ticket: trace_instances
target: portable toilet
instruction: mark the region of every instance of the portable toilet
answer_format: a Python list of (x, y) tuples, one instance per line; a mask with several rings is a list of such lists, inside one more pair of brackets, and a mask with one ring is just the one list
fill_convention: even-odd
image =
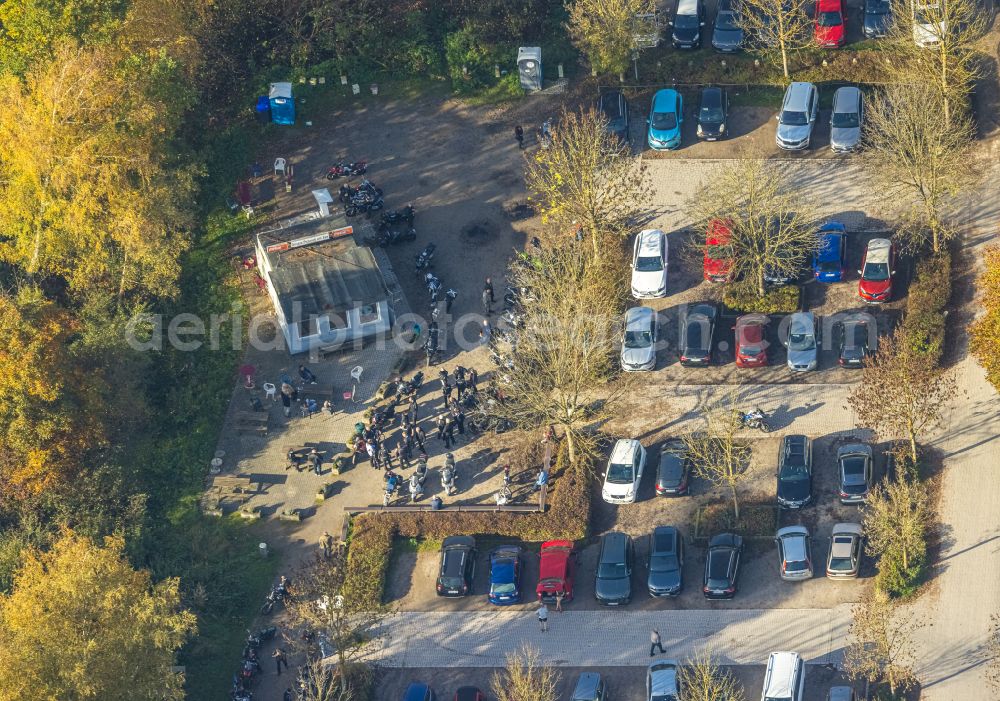
[(270, 83), (269, 98), (271, 117), (271, 121), (276, 124), (289, 125), (294, 124), (295, 118), (295, 110), (294, 99), (292, 95), (292, 85), (289, 81), (279, 83)]
[(542, 90), (542, 78), (541, 47), (520, 47), (518, 50), (517, 62), (520, 81), (520, 86), (527, 92)]

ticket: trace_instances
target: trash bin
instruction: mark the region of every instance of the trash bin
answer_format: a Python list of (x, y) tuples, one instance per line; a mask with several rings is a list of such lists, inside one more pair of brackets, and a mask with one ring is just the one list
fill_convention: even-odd
[(542, 90), (542, 74), (541, 51), (541, 47), (519, 47), (517, 60), (520, 83), (521, 88), (529, 92)]
[(268, 546), (264, 541), (259, 544), (259, 553), (262, 558), (266, 558), (268, 555)]

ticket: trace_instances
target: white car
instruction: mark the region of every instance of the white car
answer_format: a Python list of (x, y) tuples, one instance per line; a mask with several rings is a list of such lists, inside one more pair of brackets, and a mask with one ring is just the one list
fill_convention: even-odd
[(768, 659), (765, 674), (762, 696), (762, 701), (780, 700), (787, 701), (804, 701), (805, 666), (801, 656), (794, 652), (772, 652)]
[(664, 297), (666, 293), (668, 258), (668, 243), (664, 233), (657, 229), (642, 230), (635, 238), (632, 263), (631, 290), (634, 297), (638, 299)]
[(920, 0), (911, 0), (911, 10), (913, 14), (913, 38), (916, 45), (922, 48), (937, 45), (945, 34), (947, 30), (947, 24), (944, 18), (945, 12), (939, 2), (920, 2)]
[(679, 665), (676, 660), (667, 659), (650, 664), (647, 671), (647, 701), (676, 700), (680, 695)]
[(619, 439), (614, 446), (604, 476), (604, 483), (602, 491), (602, 497), (606, 502), (614, 504), (635, 503), (646, 460), (646, 451), (639, 441), (634, 439)]
[(624, 333), (622, 341), (621, 360), (621, 366), (624, 371), (629, 372), (647, 370), (653, 370), (656, 364), (657, 318), (656, 313), (650, 307), (632, 307), (626, 313)]

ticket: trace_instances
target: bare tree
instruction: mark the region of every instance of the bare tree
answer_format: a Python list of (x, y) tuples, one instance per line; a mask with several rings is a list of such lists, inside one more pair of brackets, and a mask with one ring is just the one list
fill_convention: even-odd
[(910, 688), (916, 679), (913, 669), (915, 640), (914, 633), (925, 625), (909, 607), (896, 606), (885, 593), (873, 588), (854, 609), (849, 633), (851, 640), (845, 652), (845, 667), (852, 678), (866, 680), (871, 683), (888, 683), (891, 693)]
[(888, 86), (869, 100), (866, 117), (864, 160), (886, 201), (900, 201), (908, 205), (907, 225), (902, 229), (912, 243), (920, 245), (929, 238), (934, 252), (938, 252), (944, 243), (957, 233), (947, 224), (947, 213), (956, 196), (974, 185), (977, 180), (976, 169), (971, 167), (972, 124), (966, 116), (952, 115), (949, 121), (944, 111), (934, 108), (936, 100), (935, 89), (926, 83), (914, 83)]
[(586, 55), (593, 69), (599, 73), (611, 73), (621, 76), (627, 69), (635, 43), (636, 25), (637, 19), (654, 14), (656, 10), (656, 0), (576, 0), (568, 7), (569, 17), (567, 28), (574, 44)]
[(699, 189), (691, 204), (702, 231), (713, 229), (727, 241), (724, 245), (713, 245), (709, 251), (705, 238), (694, 241), (699, 257), (705, 252), (715, 258), (726, 257), (731, 261), (730, 271), (733, 279), (740, 280), (761, 297), (766, 293), (765, 278), (766, 273), (795, 275), (821, 243), (812, 209), (789, 183), (787, 175), (781, 172), (777, 163), (750, 152), (744, 152), (740, 157), (719, 167)]
[(745, 695), (742, 687), (736, 678), (729, 672), (719, 667), (708, 650), (703, 649), (695, 652), (680, 668), (679, 677), (684, 701), (745, 701)]
[(755, 50), (767, 56), (780, 57), (783, 74), (787, 80), (790, 76), (788, 61), (789, 52), (807, 45), (812, 41), (812, 22), (808, 10), (812, 3), (808, 0), (742, 0), (739, 18), (740, 25), (751, 38)]
[(880, 561), (880, 567), (889, 570), (899, 564), (899, 578), (910, 577), (910, 568), (925, 556), (927, 544), (927, 532), (932, 516), (929, 493), (923, 483), (913, 478), (901, 478), (892, 482), (876, 487), (867, 498), (863, 516), (863, 522), (866, 535), (866, 553)]
[(516, 652), (507, 655), (505, 670), (495, 672), (492, 678), (491, 687), (497, 701), (558, 701), (557, 687), (560, 679), (559, 673), (552, 667), (541, 664), (538, 650), (525, 644)]
[(735, 519), (740, 519), (739, 487), (749, 477), (752, 449), (748, 443), (737, 437), (742, 426), (737, 407), (738, 395), (729, 391), (715, 403), (702, 409), (704, 428), (681, 437), (696, 474), (720, 487), (725, 487), (730, 490)]
[(569, 244), (543, 250), (529, 262), (517, 261), (508, 273), (512, 284), (525, 290), (531, 299), (524, 305), (522, 322), (495, 340), (494, 347), (500, 397), (489, 409), (490, 413), (525, 429), (534, 430), (540, 426), (553, 425), (562, 428), (567, 440), (570, 461), (574, 465), (595, 446), (587, 427), (607, 417), (630, 384), (628, 377), (612, 379), (617, 370), (623, 291), (628, 289), (623, 272), (627, 267), (622, 261), (600, 264), (586, 254), (582, 246)]
[(526, 155), (526, 185), (544, 221), (571, 238), (579, 230), (592, 241), (594, 258), (601, 256), (605, 243), (617, 247), (620, 238), (631, 233), (635, 221), (648, 206), (650, 191), (645, 165), (631, 154), (630, 145), (622, 143), (606, 129), (607, 123), (603, 115), (592, 111), (564, 112), (554, 129), (551, 146)]
[(872, 429), (882, 439), (905, 439), (910, 443), (910, 458), (915, 466), (918, 459), (917, 441), (940, 425), (943, 412), (957, 390), (954, 379), (937, 365), (931, 356), (907, 348), (904, 331), (899, 326), (893, 334), (882, 341), (876, 354), (866, 359), (860, 382), (847, 400), (855, 413), (858, 426)]

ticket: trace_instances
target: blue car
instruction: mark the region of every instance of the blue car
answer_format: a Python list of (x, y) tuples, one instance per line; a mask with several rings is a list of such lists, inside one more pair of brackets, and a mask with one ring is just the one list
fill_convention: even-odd
[(402, 701), (436, 701), (436, 697), (432, 689), (427, 684), (420, 682), (411, 682), (408, 686), (403, 696)]
[(821, 247), (813, 256), (813, 270), (815, 278), (820, 282), (830, 283), (843, 281), (846, 269), (847, 239), (846, 229), (844, 225), (835, 221), (824, 224), (820, 229)]
[(490, 586), (488, 598), (490, 603), (500, 606), (513, 604), (521, 602), (520, 584), (519, 586), (520, 574), (521, 548), (515, 545), (498, 547), (491, 552), (489, 557), (490, 571)]
[(678, 148), (681, 144), (681, 128), (683, 121), (683, 106), (681, 94), (672, 89), (664, 89), (655, 93), (652, 101), (649, 119), (648, 143), (649, 147), (655, 150), (672, 149)]

